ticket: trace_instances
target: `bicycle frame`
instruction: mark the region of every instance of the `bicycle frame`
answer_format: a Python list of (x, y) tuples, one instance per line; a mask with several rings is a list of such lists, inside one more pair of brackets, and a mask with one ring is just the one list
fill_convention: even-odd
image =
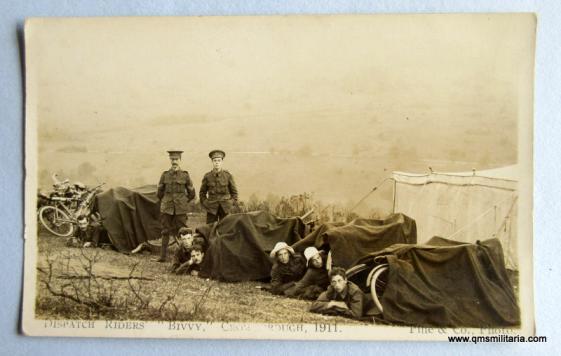
[(53, 197), (55, 198), (50, 200), (55, 204), (50, 204), (53, 206), (67, 213), (70, 218), (71, 219), (65, 219), (59, 216), (58, 215), (57, 210), (55, 210), (55, 219), (58, 221), (65, 222), (69, 222), (73, 224), (76, 224), (77, 222), (75, 214), (76, 213), (71, 210), (62, 202), (66, 201), (62, 199), (56, 199), (56, 197)]

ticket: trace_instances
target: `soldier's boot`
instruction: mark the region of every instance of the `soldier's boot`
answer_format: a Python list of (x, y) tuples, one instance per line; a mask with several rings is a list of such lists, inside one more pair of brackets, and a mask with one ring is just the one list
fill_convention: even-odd
[(157, 262), (166, 262), (167, 258), (167, 252), (169, 241), (169, 236), (170, 235), (166, 234), (162, 236), (161, 251), (161, 253), (159, 259), (157, 259)]

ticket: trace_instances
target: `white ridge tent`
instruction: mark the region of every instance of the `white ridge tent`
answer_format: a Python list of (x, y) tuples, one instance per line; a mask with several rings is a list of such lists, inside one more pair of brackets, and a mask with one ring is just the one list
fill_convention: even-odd
[(517, 236), (518, 166), (514, 165), (490, 170), (455, 173), (441, 173), (417, 174), (401, 172), (393, 172), (394, 188), (394, 212), (401, 212), (415, 219), (417, 224), (418, 243), (424, 243), (434, 236), (470, 243), (495, 237), (500, 240), (504, 251), (507, 268), (518, 270)]

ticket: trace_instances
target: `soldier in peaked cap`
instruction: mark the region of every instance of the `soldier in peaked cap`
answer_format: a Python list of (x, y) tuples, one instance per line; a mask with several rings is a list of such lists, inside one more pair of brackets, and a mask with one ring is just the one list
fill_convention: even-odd
[(162, 226), (162, 241), (161, 254), (158, 260), (160, 262), (166, 261), (167, 255), (167, 251), (170, 235), (176, 236), (179, 229), (187, 226), (187, 217), (188, 203), (195, 198), (195, 189), (187, 171), (181, 169), (179, 165), (183, 151), (173, 150), (168, 151), (171, 167), (170, 169), (162, 173), (158, 186), (157, 195), (160, 200), (160, 222)]
[(222, 162), (226, 155), (224, 151), (220, 150), (214, 150), (209, 153), (209, 157), (212, 161), (213, 169), (204, 175), (199, 194), (201, 205), (207, 210), (207, 224), (220, 220), (231, 212), (234, 205), (237, 206), (238, 196), (237, 188), (231, 173), (226, 170), (222, 169)]

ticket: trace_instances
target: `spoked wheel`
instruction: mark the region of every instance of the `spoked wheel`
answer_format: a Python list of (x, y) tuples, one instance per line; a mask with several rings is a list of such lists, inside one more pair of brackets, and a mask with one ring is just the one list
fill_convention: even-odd
[(372, 276), (368, 280), (370, 284), (372, 298), (375, 304), (380, 311), (383, 312), (383, 308), (381, 304), (380, 300), (385, 290), (387, 284), (388, 278), (389, 269), (387, 264), (383, 264), (376, 267), (372, 270), (370, 274)]
[(39, 219), (42, 224), (48, 231), (57, 236), (65, 237), (71, 235), (74, 229), (74, 225), (71, 219), (67, 213), (59, 208), (54, 206), (43, 206), (39, 211)]

